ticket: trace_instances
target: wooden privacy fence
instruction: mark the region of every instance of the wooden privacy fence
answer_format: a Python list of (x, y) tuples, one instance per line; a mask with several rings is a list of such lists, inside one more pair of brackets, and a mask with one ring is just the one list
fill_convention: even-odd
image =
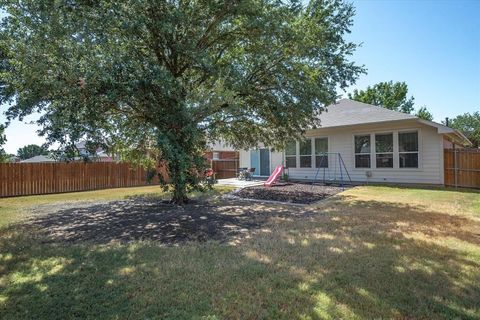
[(232, 178), (235, 177), (238, 170), (238, 159), (234, 158), (235, 159), (225, 159), (211, 160), (211, 166), (213, 170), (215, 173), (216, 179)]
[[(148, 184), (146, 171), (140, 167), (133, 167), (124, 163), (11, 163), (5, 164), (0, 164), (0, 197), (69, 192), (111, 188), (141, 186)], [(154, 184), (158, 183), (158, 178), (155, 176), (151, 183)], [(160, 172), (165, 169), (159, 168)]]
[(453, 186), (473, 188), (480, 188), (480, 149), (444, 149), (444, 167), (445, 185), (449, 186)]

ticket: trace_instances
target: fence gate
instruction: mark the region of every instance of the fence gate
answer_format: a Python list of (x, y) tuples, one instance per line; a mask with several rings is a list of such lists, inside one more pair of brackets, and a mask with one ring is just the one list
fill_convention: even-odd
[(480, 149), (444, 149), (444, 167), (445, 185), (452, 186), (474, 188), (480, 188)]

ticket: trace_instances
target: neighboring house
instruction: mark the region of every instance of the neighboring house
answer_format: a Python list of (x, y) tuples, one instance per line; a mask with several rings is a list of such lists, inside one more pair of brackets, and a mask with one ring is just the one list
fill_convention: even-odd
[[(99, 148), (93, 153), (89, 152), (86, 147), (86, 141), (81, 141), (74, 146), (78, 149), (79, 155), (73, 159), (69, 159), (68, 161), (81, 162), (85, 161), (87, 159), (93, 162), (112, 162), (116, 160), (113, 157), (107, 154), (103, 149)], [(59, 156), (60, 160), (56, 160), (54, 157), (42, 155), (40, 156), (36, 156), (19, 162), (22, 163), (36, 163), (59, 162), (64, 162), (67, 160)]]
[(217, 179), (230, 178), (236, 177), (239, 169), (239, 152), (234, 149), (222, 141), (217, 141), (208, 145), (208, 149), (204, 155), (208, 162), (210, 166), (214, 171)]
[(459, 131), (437, 123), (420, 119), (413, 115), (401, 113), (376, 106), (362, 103), (347, 99), (343, 99), (330, 107), (319, 116), (320, 126), (305, 133), (305, 140), (286, 142), (286, 150), (278, 152), (259, 146), (258, 150), (240, 150), (240, 167), (256, 167), (255, 176), (268, 176), (277, 165), (285, 164), (290, 179), (298, 179), (313, 180), (319, 170), (338, 170), (336, 154), (322, 155), (323, 152), (340, 154), (351, 177), (354, 182), (372, 182), (444, 184), (444, 145), (469, 146), (469, 140)]
[(208, 145), (208, 149), (205, 153), (205, 157), (209, 160), (229, 160), (238, 159), (239, 157), (238, 151), (228, 145), (222, 141), (216, 141)]
[(86, 159), (88, 159), (94, 162), (111, 162), (115, 161), (115, 158), (109, 155), (101, 148), (96, 149), (93, 153), (88, 150), (87, 150), (86, 146), (87, 142), (85, 141), (80, 141), (75, 145), (79, 153), (80, 157), (77, 157), (73, 160), (78, 161), (82, 161)]
[(20, 163), (46, 163), (57, 162), (56, 160), (51, 157), (47, 155), (39, 155), (31, 158), (30, 158), (20, 161)]

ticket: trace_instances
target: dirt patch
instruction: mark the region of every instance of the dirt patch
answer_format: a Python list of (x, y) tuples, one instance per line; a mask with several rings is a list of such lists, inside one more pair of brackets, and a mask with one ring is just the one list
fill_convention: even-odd
[(269, 187), (259, 186), (255, 186), (242, 189), (235, 193), (236, 196), (249, 199), (265, 200), (286, 202), (304, 204), (310, 204), (319, 201), (343, 191), (344, 188), (336, 186), (325, 186), (302, 183), (290, 183), (288, 184), (280, 184)]
[(250, 236), (267, 225), (272, 218), (279, 217), (286, 217), (307, 216), (314, 213), (303, 210), (297, 210), (293, 212), (279, 205), (266, 206), (238, 200), (211, 202), (200, 200), (193, 201), (184, 206), (179, 206), (167, 203), (160, 199), (145, 197), (138, 197), (120, 201), (81, 203), (69, 203), (37, 207), (30, 221), (24, 224), (25, 232), (32, 232), (32, 236), (38, 236), (40, 242), (63, 242), (72, 243), (81, 242), (108, 243), (113, 241), (124, 242), (139, 240), (155, 241), (167, 245), (174, 245), (192, 241), (201, 241), (237, 242)]

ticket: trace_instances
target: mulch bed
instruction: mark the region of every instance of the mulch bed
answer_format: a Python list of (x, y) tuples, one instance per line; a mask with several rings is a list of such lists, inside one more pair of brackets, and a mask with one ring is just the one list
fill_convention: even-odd
[(344, 188), (337, 186), (329, 186), (315, 185), (303, 183), (291, 183), (287, 184), (282, 184), (274, 185), (271, 187), (257, 186), (245, 188), (235, 193), (236, 196), (243, 198), (261, 200), (277, 201), (302, 204), (310, 204), (319, 201), (343, 191)]

